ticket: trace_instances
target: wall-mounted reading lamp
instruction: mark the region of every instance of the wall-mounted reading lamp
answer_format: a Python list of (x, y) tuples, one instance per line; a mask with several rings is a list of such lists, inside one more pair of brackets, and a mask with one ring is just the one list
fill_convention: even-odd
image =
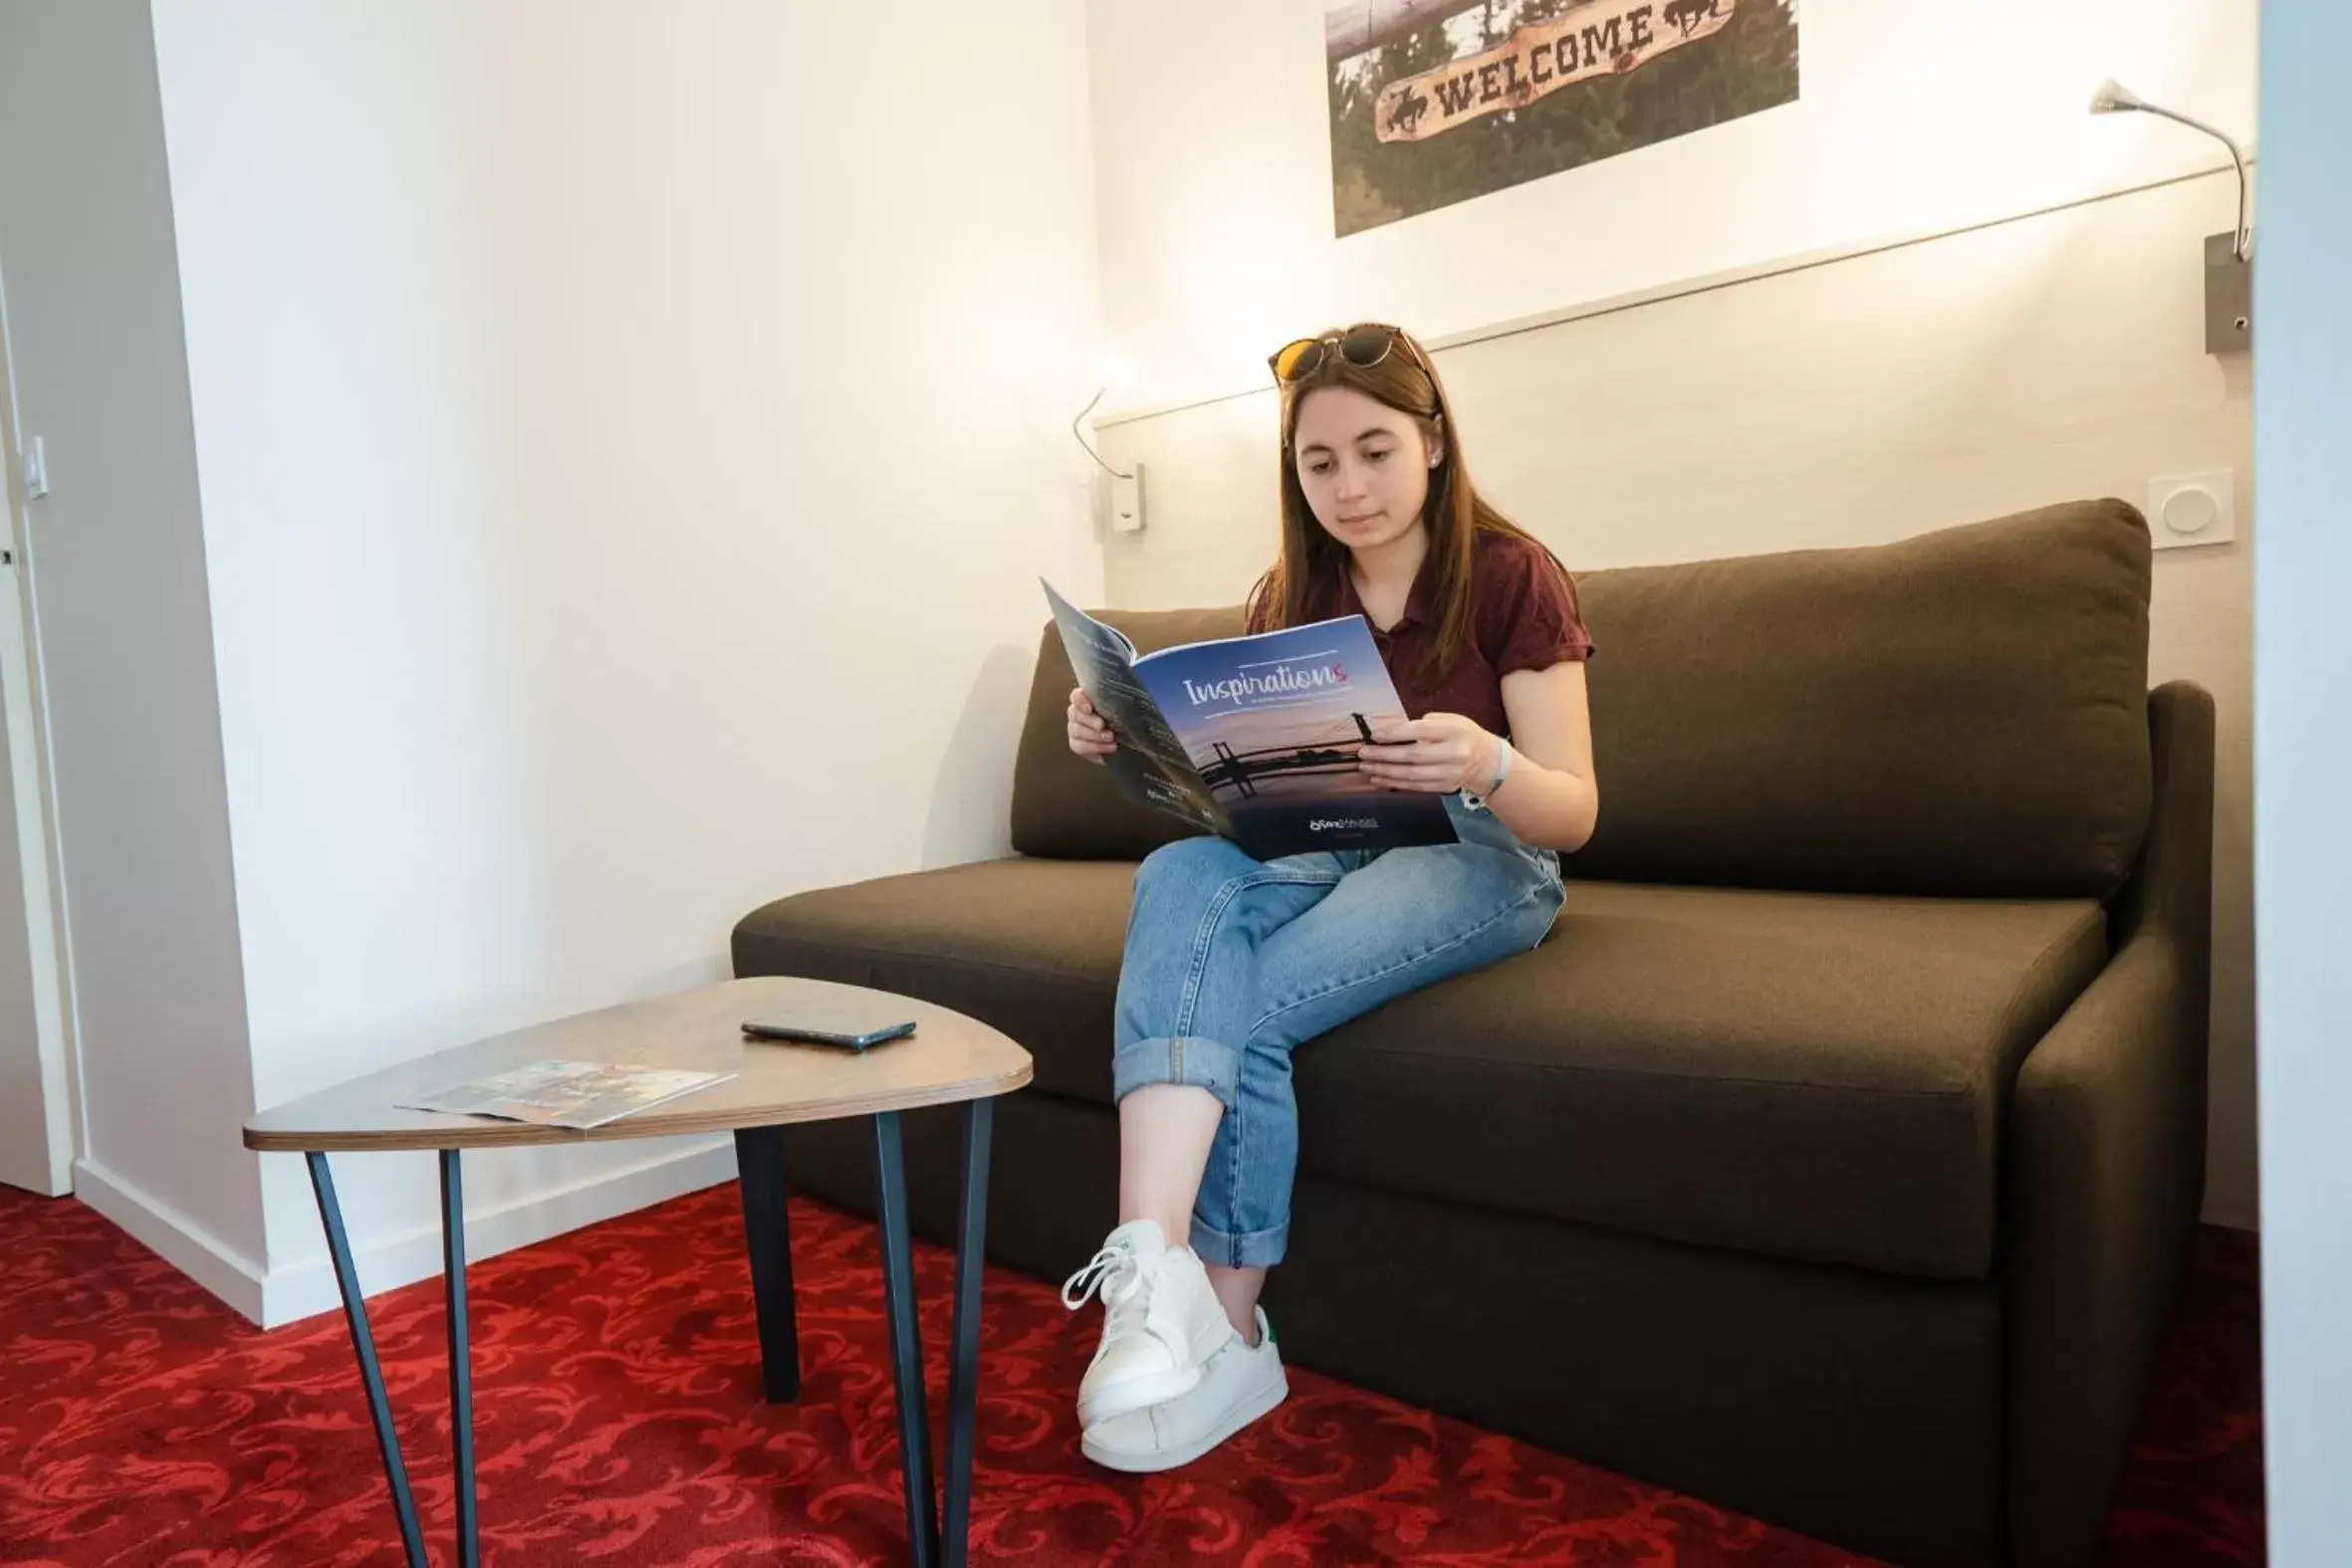
[(2247, 183), (2243, 150), (2233, 138), (2211, 124), (2147, 102), (2109, 78), (2095, 93), (2089, 109), (2095, 114), (2141, 112), (2172, 119), (2218, 138), (2230, 149), (2238, 179), (2238, 211), (2236, 227), (2231, 234), (2208, 236), (2205, 242), (2206, 272), (2206, 346), (2209, 354), (2242, 350), (2250, 346), (2250, 258), (2252, 233), (2247, 221)]
[(1113, 468), (1085, 438), (1080, 427), (1106, 393), (1115, 387), (1124, 387), (1132, 378), (1131, 366), (1115, 355), (1106, 355), (1099, 364), (1100, 385), (1092, 398), (1072, 420), (1071, 429), (1079, 444), (1111, 480), (1110, 527), (1117, 532), (1138, 532), (1143, 526), (1141, 490), (1143, 465), (1137, 462), (1128, 473)]

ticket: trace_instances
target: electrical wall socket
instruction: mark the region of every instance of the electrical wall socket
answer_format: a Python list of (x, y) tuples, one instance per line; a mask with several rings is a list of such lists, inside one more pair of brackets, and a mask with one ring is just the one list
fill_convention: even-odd
[(2149, 483), (2147, 519), (2155, 549), (2166, 549), (2229, 543), (2235, 539), (2234, 474), (2232, 469), (2151, 479)]
[(1144, 526), (1143, 499), (1143, 463), (1138, 462), (1131, 464), (1131, 472), (1125, 476), (1113, 475), (1110, 482), (1110, 526), (1113, 532), (1125, 533), (1140, 532)]

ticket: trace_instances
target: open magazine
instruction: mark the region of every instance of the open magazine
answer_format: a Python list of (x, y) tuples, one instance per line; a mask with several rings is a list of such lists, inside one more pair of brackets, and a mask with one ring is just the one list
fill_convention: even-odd
[(1122, 794), (1229, 838), (1260, 860), (1308, 851), (1452, 843), (1459, 839), (1440, 795), (1383, 788), (1358, 771), (1357, 753), (1378, 720), (1406, 715), (1361, 615), (1139, 654), (1125, 634), (1072, 606), (1047, 582), (1045, 589), (1077, 679), (1119, 742), (1106, 764)]
[(732, 1071), (698, 1071), (564, 1060), (544, 1060), (411, 1098), (400, 1108), (486, 1116), (575, 1129), (591, 1129), (736, 1076)]

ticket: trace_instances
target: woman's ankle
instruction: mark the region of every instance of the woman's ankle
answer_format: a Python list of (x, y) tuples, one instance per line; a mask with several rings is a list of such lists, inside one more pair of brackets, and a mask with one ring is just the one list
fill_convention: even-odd
[(1232, 1325), (1245, 1343), (1254, 1347), (1258, 1341), (1257, 1303), (1268, 1272), (1262, 1267), (1236, 1267), (1212, 1263), (1205, 1266), (1209, 1280)]

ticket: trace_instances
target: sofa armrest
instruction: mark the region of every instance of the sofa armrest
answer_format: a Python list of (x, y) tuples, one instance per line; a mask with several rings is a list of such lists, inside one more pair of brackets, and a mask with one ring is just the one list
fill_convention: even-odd
[[(2212, 695), (2192, 682), (2175, 681), (2153, 690), (2148, 698), (2153, 780), (2151, 819), (2138, 864), (2113, 903), (2113, 939), (2119, 951), (2148, 926), (2170, 931), (2190, 952), (2210, 954), (2215, 751), (2215, 709)], [(2200, 963), (2193, 978), (2203, 985), (2211, 967)]]
[(2012, 1561), (2021, 1568), (2074, 1568), (2089, 1557), (2144, 1399), (2147, 1378), (2168, 1326), (2200, 1213), (2205, 1179), (2214, 719), (2211, 695), (2185, 682), (2150, 694), (2154, 804), (2140, 866), (2116, 903), (2111, 961), (2023, 1061), (2010, 1101), (2001, 1245), (2007, 1354), (2008, 1513)]

